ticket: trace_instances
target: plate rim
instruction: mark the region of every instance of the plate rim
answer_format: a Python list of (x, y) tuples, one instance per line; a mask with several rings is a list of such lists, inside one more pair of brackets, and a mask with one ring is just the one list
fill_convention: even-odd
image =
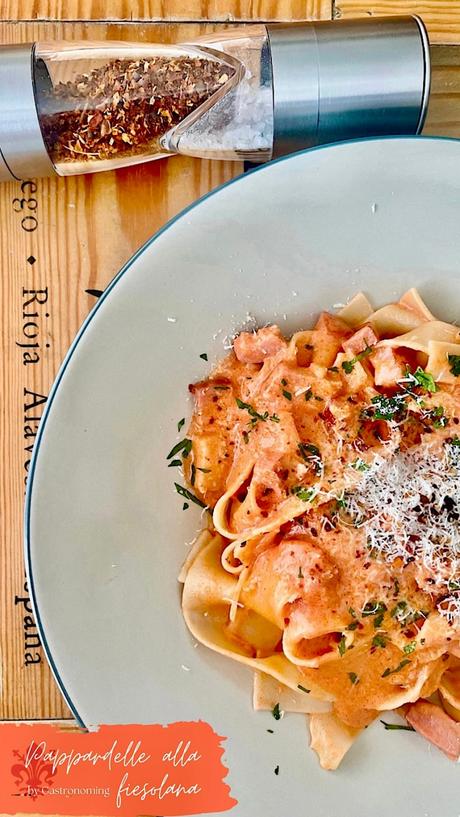
[(46, 637), (45, 630), (40, 615), (34, 584), (31, 548), (32, 543), (31, 524), (31, 517), (35, 471), (43, 435), (55, 398), (67, 368), (82, 338), (110, 293), (143, 253), (178, 221), (205, 201), (227, 188), (256, 173), (260, 173), (271, 168), (275, 165), (303, 156), (326, 150), (339, 150), (354, 144), (413, 141), (418, 142), (443, 142), (460, 144), (460, 139), (430, 135), (394, 135), (359, 138), (307, 148), (278, 158), (241, 173), (201, 196), (173, 216), (138, 248), (109, 282), (101, 295), (82, 323), (68, 349), (59, 367), (51, 386), (34, 445), (28, 474), (23, 517), (24, 521), (23, 548), (27, 584), (34, 617), (42, 646), (48, 663), (59, 690), (77, 723), (83, 730), (88, 728), (79, 713), (59, 673)]

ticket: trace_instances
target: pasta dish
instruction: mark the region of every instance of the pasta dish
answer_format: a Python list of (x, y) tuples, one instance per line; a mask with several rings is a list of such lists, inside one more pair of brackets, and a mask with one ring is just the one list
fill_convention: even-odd
[(175, 445), (167, 459), (182, 468), (187, 487), (175, 483), (179, 493), (209, 510), (211, 517), (203, 514), (204, 528), (191, 549), (181, 573), (183, 616), (193, 636), (205, 646), (251, 667), (254, 672), (254, 708), (271, 710), (276, 719), (291, 711), (308, 714), (311, 745), (325, 769), (335, 769), (361, 731), (385, 711), (396, 710), (404, 719), (398, 728), (415, 729), (455, 760), (460, 756), (460, 386), (460, 329), (433, 316), (414, 288), (398, 301), (375, 310), (361, 292), (336, 314), (322, 313), (313, 328), (286, 338), (275, 324), (237, 335), (231, 351), (204, 380), (191, 386), (195, 406), (186, 437)]

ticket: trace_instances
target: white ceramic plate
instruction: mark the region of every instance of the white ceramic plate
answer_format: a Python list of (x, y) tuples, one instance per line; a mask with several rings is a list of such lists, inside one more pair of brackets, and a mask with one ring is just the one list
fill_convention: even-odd
[[(227, 738), (225, 761), (230, 769), (229, 782), (239, 803), (232, 813), (237, 817), (369, 817), (459, 817), (459, 768), (413, 733), (385, 731), (378, 721), (361, 736), (337, 773), (324, 773), (308, 748), (305, 718), (291, 714), (276, 724), (269, 713), (252, 712), (250, 671), (195, 644), (182, 622), (177, 572), (200, 521), (199, 508), (182, 512), (182, 500), (173, 490), (174, 469), (167, 469), (165, 457), (177, 437), (176, 422), (190, 411), (186, 385), (206, 374), (213, 362), (224, 354), (224, 337), (242, 326), (250, 313), (261, 323), (276, 321), (286, 333), (309, 325), (318, 309), (333, 307), (361, 288), (381, 305), (416, 284), (435, 314), (452, 322), (460, 316), (460, 142), (426, 139), (393, 139), (349, 143), (304, 153), (267, 166), (226, 186), (183, 213), (143, 247), (106, 290), (68, 354), (52, 392), (36, 445), (26, 511), (26, 549), (31, 591), (42, 638), (56, 677), (73, 711), (85, 724), (153, 722), (204, 719)], [(207, 351), (209, 364), (198, 356)]]

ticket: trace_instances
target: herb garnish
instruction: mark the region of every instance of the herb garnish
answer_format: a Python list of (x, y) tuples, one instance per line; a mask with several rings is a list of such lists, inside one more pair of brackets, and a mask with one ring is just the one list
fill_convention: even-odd
[(343, 634), (338, 644), (338, 650), (340, 657), (341, 655), (342, 658), (346, 651), (346, 640), (344, 635)]
[(417, 642), (415, 640), (408, 643), (408, 644), (404, 646), (403, 651), (406, 654), (411, 654), (415, 650), (417, 646)]
[(274, 734), (274, 730), (270, 729), (265, 730), (269, 733)]
[(460, 355), (448, 354), (448, 362), (450, 365), (450, 372), (456, 377), (460, 375)]
[(185, 438), (180, 441), (173, 447), (169, 453), (166, 458), (168, 460), (172, 458), (177, 454), (181, 452), (184, 458), (188, 457), (192, 448), (192, 440)]
[(175, 488), (178, 494), (179, 494), (186, 499), (196, 504), (202, 508), (208, 507), (197, 497), (187, 489), (183, 486), (177, 483), (174, 483)]
[(362, 459), (358, 457), (351, 463), (350, 462), (350, 467), (357, 471), (364, 472), (370, 469), (370, 465), (366, 463), (363, 459)]
[(189, 508), (189, 504), (186, 502), (184, 502), (183, 505), (182, 509), (183, 511), (188, 509)]
[(183, 418), (178, 422), (177, 427), (177, 431), (180, 432), (185, 423), (185, 418)]
[(362, 414), (363, 418), (370, 418), (386, 420), (392, 420), (399, 413), (405, 409), (405, 404), (404, 402), (407, 396), (407, 392), (406, 393), (398, 394), (393, 397), (389, 397), (385, 395), (378, 395), (371, 399), (371, 406), (363, 410)]
[(279, 765), (277, 765), (274, 770), (274, 774), (277, 775), (279, 775)]
[(308, 502), (312, 499), (315, 494), (315, 490), (312, 488), (309, 489), (301, 486), (295, 486), (291, 488), (291, 493), (297, 496), (302, 501)]
[(349, 671), (348, 676), (353, 686), (359, 683), (359, 678), (356, 673), (352, 672), (350, 672)]
[(346, 630), (349, 631), (353, 631), (357, 629), (360, 625), (359, 626), (359, 621), (355, 620), (348, 625), (347, 624)]
[(275, 720), (280, 720), (282, 716), (282, 712), (281, 712), (279, 703), (276, 703), (273, 708), (272, 711), (272, 716), (273, 716)]
[(448, 417), (444, 413), (444, 406), (438, 406), (433, 409), (424, 415), (427, 418), (432, 420), (434, 428), (443, 428), (447, 426), (448, 422)]
[(286, 390), (286, 389), (282, 389), (282, 394), (287, 400), (292, 401), (292, 393)]
[(373, 347), (367, 346), (365, 349), (350, 360), (343, 361), (341, 365), (344, 370), (347, 374), (351, 373), (356, 363), (359, 362), (370, 355), (373, 351)]
[(249, 422), (252, 427), (254, 427), (258, 421), (265, 421), (268, 419), (274, 422), (280, 422), (279, 417), (275, 414), (269, 415), (269, 411), (265, 411), (263, 415), (256, 411), (254, 407), (238, 398), (236, 398), (236, 402), (239, 409), (247, 411), (251, 418)]
[(384, 602), (378, 602), (373, 600), (366, 603), (361, 612), (362, 617), (374, 616), (380, 613), (384, 613), (387, 609), (387, 608)]
[(379, 721), (384, 725), (385, 730), (396, 730), (415, 731), (415, 730), (412, 726), (399, 724), (394, 724), (386, 722), (382, 720)]
[(411, 663), (411, 659), (403, 659), (397, 667), (393, 668), (391, 668), (387, 667), (384, 672), (383, 672), (381, 677), (383, 678), (388, 677), (388, 676), (399, 672), (407, 665)]
[(195, 465), (192, 462), (191, 471), (190, 482), (193, 487), (195, 485), (196, 469)]
[(298, 689), (299, 689), (305, 693), (309, 694), (311, 691), (311, 690), (306, 688), (303, 686), (299, 684), (297, 685)]
[(207, 353), (203, 353), (199, 355), (200, 358), (206, 361), (208, 361), (208, 357)]
[(182, 466), (182, 461), (179, 459), (174, 459), (169, 462), (168, 467), (175, 467)]
[(320, 452), (318, 448), (314, 445), (309, 443), (304, 443), (302, 442), (298, 444), (298, 450), (301, 457), (308, 463), (313, 465), (316, 474), (321, 474), (322, 470), (322, 464)]
[(309, 401), (313, 396), (313, 394), (310, 386), (306, 391), (304, 397), (305, 397), (305, 401)]
[(419, 366), (414, 373), (407, 373), (410, 378), (414, 378), (417, 384), (427, 391), (431, 393), (438, 392), (439, 388), (435, 382), (432, 374), (425, 371)]

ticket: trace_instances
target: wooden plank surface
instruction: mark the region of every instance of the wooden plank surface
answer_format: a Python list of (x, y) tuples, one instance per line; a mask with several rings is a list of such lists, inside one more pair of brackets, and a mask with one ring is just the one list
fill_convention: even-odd
[(332, 0), (3, 0), (1, 7), (1, 16), (3, 20), (104, 20), (137, 21), (143, 20), (154, 21), (198, 21), (231, 22), (251, 20), (287, 20), (330, 19), (332, 12)]
[(343, 19), (348, 17), (393, 15), (404, 14), (418, 14), (423, 20), (428, 30), (431, 42), (436, 43), (460, 43), (460, 0), (401, 0), (378, 0), (374, 3), (367, 0), (334, 0), (333, 7), (333, 15), (335, 19)]
[[(2, 454), (2, 471), (0, 481), (0, 635), (3, 687), (0, 702), (0, 718), (51, 718), (69, 715), (49, 672), (32, 618), (25, 583), (22, 550), (22, 509), (30, 450), (44, 403), (57, 369), (81, 322), (95, 302), (95, 297), (86, 290), (102, 290), (121, 266), (146, 239), (176, 213), (204, 193), (242, 171), (240, 163), (208, 162), (179, 157), (121, 171), (62, 179), (47, 179), (25, 187), (16, 182), (0, 185), (1, 265), (0, 301), (2, 332), (0, 443)], [(15, 42), (38, 38), (98, 38), (125, 39), (129, 37), (168, 40), (193, 37), (212, 28), (206, 25), (130, 26), (87, 24), (34, 24), (0, 24), (0, 42)], [(37, 219), (37, 228), (30, 233), (31, 216)], [(29, 318), (24, 315), (38, 313), (38, 317)], [(39, 344), (28, 348), (27, 343)]]

